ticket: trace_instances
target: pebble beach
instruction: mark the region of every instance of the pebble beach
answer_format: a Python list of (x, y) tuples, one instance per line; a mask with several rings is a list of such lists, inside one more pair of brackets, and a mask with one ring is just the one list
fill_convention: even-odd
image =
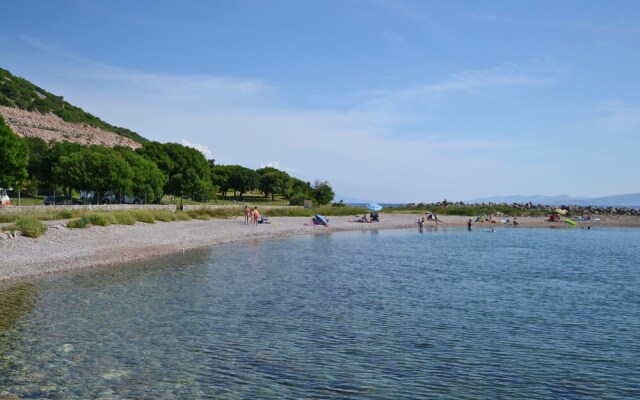
[[(271, 218), (269, 224), (250, 225), (244, 223), (243, 218), (181, 221), (177, 222), (157, 222), (153, 224), (137, 223), (133, 226), (113, 225), (105, 227), (93, 226), (86, 229), (68, 229), (63, 221), (49, 222), (49, 228), (44, 236), (34, 239), (18, 235), (14, 238), (5, 237), (0, 242), (0, 281), (8, 281), (46, 274), (85, 268), (110, 266), (173, 254), (178, 254), (193, 249), (240, 241), (263, 239), (282, 236), (324, 234), (341, 231), (392, 229), (418, 229), (417, 219), (422, 215), (414, 214), (383, 214), (379, 223), (366, 223), (350, 222), (355, 217), (330, 217), (329, 227), (313, 226), (308, 217), (289, 217)], [(518, 217), (519, 228), (505, 222), (487, 223), (473, 222), (472, 229), (520, 229), (530, 227), (571, 228), (568, 224), (547, 222), (545, 217)], [(640, 218), (636, 216), (602, 216), (599, 221), (580, 221), (574, 229), (595, 229), (608, 226), (629, 227), (640, 227)], [(441, 216), (442, 221), (436, 226), (435, 222), (429, 220), (425, 225), (425, 230), (442, 229), (453, 227), (466, 227), (469, 217), (459, 216)]]

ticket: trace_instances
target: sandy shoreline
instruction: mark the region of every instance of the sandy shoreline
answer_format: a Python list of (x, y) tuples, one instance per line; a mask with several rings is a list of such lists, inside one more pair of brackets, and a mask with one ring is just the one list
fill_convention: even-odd
[[(153, 224), (138, 223), (132, 226), (116, 225), (105, 227), (91, 227), (87, 229), (68, 229), (61, 223), (53, 223), (44, 236), (34, 239), (19, 236), (15, 238), (0, 240), (0, 281), (13, 280), (50, 273), (83, 268), (114, 265), (177, 253), (193, 249), (246, 240), (284, 236), (316, 234), (344, 231), (390, 229), (417, 229), (417, 214), (381, 214), (381, 223), (371, 224), (348, 222), (354, 217), (330, 217), (330, 227), (307, 226), (310, 219), (306, 217), (291, 217), (271, 218), (271, 224), (249, 225), (243, 223), (243, 217), (225, 220), (214, 219), (205, 221), (198, 220), (175, 222), (157, 222)], [(612, 216), (601, 216), (600, 222), (578, 222), (578, 228), (590, 226), (594, 228), (609, 226), (640, 227), (640, 217)], [(548, 227), (569, 228), (568, 224), (547, 222), (544, 217), (517, 217), (521, 227)], [(440, 228), (465, 227), (469, 218), (460, 216), (444, 216)], [(477, 229), (494, 227), (498, 229), (514, 229), (510, 226), (502, 223), (493, 224), (473, 222), (473, 227)], [(435, 226), (434, 222), (428, 222), (427, 227)]]

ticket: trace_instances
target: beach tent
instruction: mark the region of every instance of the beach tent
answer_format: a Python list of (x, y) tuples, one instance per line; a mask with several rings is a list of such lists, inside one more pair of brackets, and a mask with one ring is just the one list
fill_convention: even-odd
[(477, 222), (484, 222), (488, 220), (488, 218), (485, 214), (481, 214), (477, 216), (476, 221)]

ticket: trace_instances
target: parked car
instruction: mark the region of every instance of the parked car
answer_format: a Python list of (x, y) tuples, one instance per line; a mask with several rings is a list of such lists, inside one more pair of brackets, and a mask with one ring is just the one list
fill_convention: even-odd
[(72, 199), (68, 196), (60, 195), (56, 195), (54, 196), (47, 196), (44, 201), (44, 205), (67, 205), (72, 204)]
[(141, 204), (142, 200), (136, 196), (131, 196), (115, 192), (105, 192), (104, 196), (101, 199), (100, 204)]

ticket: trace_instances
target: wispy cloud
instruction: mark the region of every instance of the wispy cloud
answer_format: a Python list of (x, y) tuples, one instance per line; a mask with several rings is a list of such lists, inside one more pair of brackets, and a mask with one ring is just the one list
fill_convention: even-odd
[(277, 90), (259, 79), (218, 76), (196, 75), (172, 75), (130, 70), (96, 62), (65, 51), (34, 38), (24, 35), (20, 35), (21, 40), (33, 48), (55, 58), (55, 62), (51, 67), (62, 64), (65, 71), (79, 80), (100, 80), (104, 86), (121, 93), (125, 94), (129, 93), (131, 87), (135, 87), (138, 92), (150, 94), (155, 98), (162, 98), (173, 103), (190, 100), (195, 101), (207, 101), (225, 105), (234, 104), (238, 105), (243, 104), (254, 105), (276, 94)]
[(608, 135), (618, 135), (631, 133), (637, 136), (637, 130), (640, 129), (640, 105), (636, 104), (629, 104), (619, 101), (612, 101), (601, 104), (597, 109), (596, 126), (599, 132)]
[(365, 105), (369, 107), (385, 107), (394, 106), (401, 108), (408, 103), (433, 101), (444, 96), (458, 93), (467, 94), (481, 94), (486, 91), (507, 88), (512, 88), (526, 86), (539, 86), (552, 84), (557, 79), (544, 72), (519, 72), (517, 67), (506, 70), (498, 68), (494, 69), (471, 71), (465, 71), (453, 74), (447, 79), (441, 81), (414, 85), (410, 87), (391, 90), (387, 89), (370, 90), (364, 93), (371, 98)]

